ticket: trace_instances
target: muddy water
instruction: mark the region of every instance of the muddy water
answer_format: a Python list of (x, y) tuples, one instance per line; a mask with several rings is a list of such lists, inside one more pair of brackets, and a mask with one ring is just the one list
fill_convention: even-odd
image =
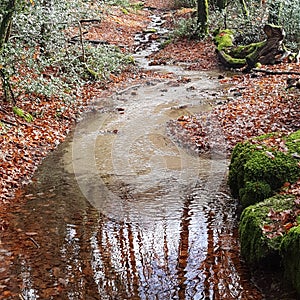
[(101, 99), (94, 109), (76, 128), (72, 136), (44, 161), (37, 173), (33, 183), (27, 188), (24, 198), (10, 216), (11, 226), (1, 238), (0, 257), (3, 263), (0, 271), (1, 299), (262, 299), (261, 293), (251, 284), (247, 269), (240, 263), (236, 232), (236, 204), (224, 186), (228, 162), (221, 152), (204, 157), (195, 156), (177, 145), (166, 133), (166, 122), (181, 115), (209, 109), (218, 100), (217, 93), (219, 87), (214, 73), (187, 73), (183, 71), (179, 80), (152, 81), (145, 84), (127, 88), (108, 99)]

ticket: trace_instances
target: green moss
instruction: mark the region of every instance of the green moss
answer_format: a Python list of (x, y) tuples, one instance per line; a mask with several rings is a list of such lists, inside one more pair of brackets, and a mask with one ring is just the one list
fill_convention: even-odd
[(285, 271), (285, 276), (289, 282), (291, 282), (294, 287), (300, 296), (300, 238), (300, 224), (299, 226), (292, 228), (288, 233), (282, 240), (281, 246), (281, 250), (283, 258), (283, 264)]
[(20, 117), (24, 119), (24, 120), (28, 122), (32, 122), (34, 119), (33, 117), (30, 113), (26, 112), (20, 108), (16, 106), (14, 106), (13, 109), (14, 114), (15, 114)]
[(255, 147), (246, 141), (245, 143), (238, 143), (233, 150), (231, 157), (231, 162), (229, 168), (229, 172), (228, 181), (231, 191), (232, 194), (236, 199), (239, 195), (239, 190), (244, 187), (244, 165), (247, 161), (251, 155), (251, 147), (254, 152)]
[(254, 43), (244, 46), (238, 46), (231, 50), (230, 54), (234, 57), (239, 58), (244, 58), (252, 53), (256, 51), (265, 45), (266, 42), (264, 41), (262, 42)]
[(248, 263), (253, 264), (264, 263), (270, 265), (276, 265), (280, 260), (280, 249), (283, 236), (279, 235), (273, 238), (270, 238), (265, 235), (263, 231), (264, 226), (269, 225), (272, 221), (268, 216), (271, 209), (277, 212), (287, 210), (292, 208), (294, 204), (294, 197), (289, 195), (284, 196), (280, 195), (276, 195), (276, 196), (269, 198), (264, 201), (248, 207), (244, 210), (241, 216), (241, 221), (239, 225), (239, 229), (241, 248), (241, 253), (242, 255)]
[[(298, 165), (299, 161), (292, 154), (300, 152), (300, 145), (299, 132), (296, 133), (284, 138), (286, 141), (287, 152), (283, 152), (278, 149), (271, 148), (266, 146), (262, 141), (269, 139), (273, 135), (266, 135), (259, 137), (255, 140), (237, 144), (232, 153), (231, 162), (229, 168), (229, 175), (228, 182), (233, 196), (239, 198), (243, 207), (259, 202), (271, 196), (282, 187), (285, 182), (294, 183), (300, 176), (300, 169)], [(278, 134), (273, 134), (274, 139)]]
[(219, 55), (221, 55), (222, 56), (224, 61), (226, 61), (226, 63), (229, 67), (238, 68), (239, 68), (243, 67), (246, 63), (246, 59), (241, 58), (237, 58), (233, 57), (225, 52), (226, 51), (220, 50), (219, 51)]
[(126, 15), (129, 14), (128, 10), (126, 8), (122, 7), (121, 10), (123, 13), (124, 14)]
[(219, 51), (220, 51), (226, 48), (234, 46), (233, 45), (233, 39), (234, 41), (233, 31), (227, 29), (225, 30), (219, 31), (215, 36), (214, 40), (216, 44)]
[(286, 142), (286, 146), (288, 147), (289, 151), (291, 154), (296, 153), (300, 154), (300, 130), (298, 130), (287, 137)]
[(267, 42), (265, 41), (261, 41), (263, 42), (256, 43), (249, 45), (251, 46), (249, 50), (252, 49), (252, 51), (248, 51), (245, 57), (248, 65), (252, 66), (256, 66), (255, 65), (259, 60), (260, 54), (261, 56), (260, 50), (265, 46)]
[(241, 200), (243, 207), (246, 207), (269, 197), (272, 195), (272, 191), (271, 186), (267, 183), (263, 181), (258, 181), (254, 182), (246, 182), (244, 187), (239, 190), (239, 196)]
[(227, 29), (217, 32), (215, 35), (214, 41), (216, 42), (218, 52), (221, 57), (221, 61), (230, 67), (236, 68), (240, 68), (244, 66), (248, 63), (255, 64), (257, 61), (258, 56), (259, 58), (260, 49), (266, 45), (266, 41), (255, 43), (250, 44), (245, 46), (234, 46), (234, 36), (233, 31)]

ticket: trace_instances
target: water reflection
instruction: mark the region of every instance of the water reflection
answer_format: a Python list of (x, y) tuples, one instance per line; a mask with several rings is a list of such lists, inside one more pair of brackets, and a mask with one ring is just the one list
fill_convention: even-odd
[[(180, 218), (169, 220), (165, 218), (152, 222), (139, 224), (128, 220), (120, 222), (101, 214), (81, 199), (78, 204), (69, 200), (80, 193), (75, 186), (70, 185), (65, 191), (70, 197), (54, 197), (50, 199), (37, 196), (38, 192), (14, 218), (15, 223), (10, 234), (10, 249), (13, 259), (10, 268), (11, 284), (15, 287), (11, 291), (21, 295), (22, 299), (261, 299), (260, 295), (250, 283), (238, 257), (238, 247), (234, 233), (234, 222), (230, 216), (235, 210), (234, 204), (226, 193), (219, 192), (200, 210), (196, 210), (198, 197), (202, 197), (205, 192), (199, 189), (191, 196), (184, 199)], [(56, 186), (56, 193), (64, 187)], [(65, 211), (59, 212), (63, 206)], [(22, 217), (26, 213), (26, 220)]]

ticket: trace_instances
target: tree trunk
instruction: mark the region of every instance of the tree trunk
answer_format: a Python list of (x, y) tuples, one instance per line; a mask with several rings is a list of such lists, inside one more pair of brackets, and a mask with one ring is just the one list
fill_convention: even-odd
[(208, 34), (208, 0), (198, 0), (197, 3), (197, 15), (198, 33), (202, 36)]
[(16, 5), (16, 0), (8, 0), (8, 2), (4, 10), (2, 21), (0, 25), (0, 54), (3, 50), (3, 48), (9, 37), (10, 31), (13, 15), (15, 11)]
[(280, 21), (280, 18), (283, 5), (282, 2), (284, 1), (276, 0), (275, 1), (271, 1), (269, 5), (269, 10), (268, 23), (276, 25), (279, 25)]
[(216, 4), (219, 10), (221, 10), (225, 9), (225, 8), (227, 5), (227, 0), (217, 0), (217, 3)]
[[(12, 23), (13, 15), (16, 9), (16, 1), (18, 0), (8, 0), (8, 1), (4, 9), (2, 16), (2, 21), (0, 25), (0, 55), (2, 54), (4, 47), (7, 42), (9, 38)], [(6, 101), (8, 101), (10, 97), (12, 101), (15, 105), (15, 99), (13, 91), (10, 83), (10, 79), (9, 76), (4, 68), (2, 67), (0, 71), (0, 75), (4, 92), (4, 97)]]

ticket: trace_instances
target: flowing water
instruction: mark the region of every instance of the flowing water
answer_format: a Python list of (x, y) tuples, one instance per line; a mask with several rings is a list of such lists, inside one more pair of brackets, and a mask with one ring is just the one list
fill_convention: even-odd
[(225, 154), (217, 152), (201, 157), (195, 155), (178, 146), (166, 132), (167, 122), (179, 116), (207, 110), (218, 101), (218, 74), (214, 72), (187, 72), (176, 67), (177, 80), (154, 80), (127, 88), (106, 99), (99, 99), (93, 110), (76, 127), (71, 137), (45, 159), (23, 197), (10, 214), (10, 226), (0, 240), (0, 281), (1, 299), (188, 299), (263, 299), (262, 295), (251, 282), (248, 271), (240, 260), (236, 229), (236, 201), (230, 197), (225, 185), (228, 163)]

